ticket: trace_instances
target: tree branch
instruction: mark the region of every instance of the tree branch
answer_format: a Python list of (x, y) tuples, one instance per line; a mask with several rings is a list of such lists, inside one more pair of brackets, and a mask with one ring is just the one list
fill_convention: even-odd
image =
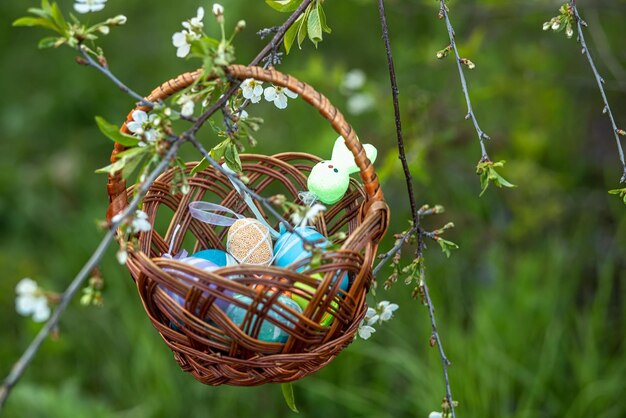
[(466, 119), (471, 119), (479, 139), (481, 150), (481, 157), (480, 162), (485, 162), (490, 161), (483, 141), (490, 138), (480, 127), (473, 111), (471, 102), (464, 73), (462, 59), (459, 54), (455, 40), (455, 33), (448, 15), (448, 10), (444, 0), (440, 0), (440, 9), (439, 16), (445, 20), (446, 25), (450, 41), (450, 46), (454, 53), (460, 78), (462, 90), (465, 97), (468, 110), (466, 117)]
[(173, 143), (165, 156), (140, 186), (136, 195), (123, 212), (119, 220), (112, 222), (109, 229), (95, 251), (64, 292), (58, 307), (13, 367), (0, 388), (0, 412), (11, 390), (19, 380), (41, 346), (50, 333), (56, 328), (62, 315), (91, 271), (97, 266), (104, 255), (109, 245), (114, 241), (116, 230), (124, 221), (128, 217), (134, 213), (145, 194), (154, 181), (168, 166), (182, 144), (182, 140)]
[[(416, 233), (418, 238), (417, 249), (417, 257), (422, 258), (425, 245), (424, 240), (425, 233), (420, 225), (421, 216), (417, 208), (413, 191), (413, 180), (406, 159), (402, 131), (400, 107), (398, 97), (399, 93), (395, 71), (384, 6), (384, 0), (378, 0), (378, 7), (382, 31), (387, 57), (394, 109), (397, 141), (399, 156), (402, 163), (404, 172), (413, 221), (413, 226), (390, 251), (385, 254), (381, 262), (374, 268), (374, 276), (390, 258), (399, 251), (409, 237)], [(446, 397), (451, 413), (452, 418), (455, 418), (455, 414), (452, 395), (448, 375), (448, 367), (450, 363), (445, 355), (439, 334), (437, 330), (434, 313), (434, 305), (430, 297), (424, 276), (422, 273), (420, 285), (424, 288), (424, 299), (428, 308), (432, 331), (432, 336), (436, 339), (442, 363), (445, 383)], [(483, 154), (483, 158), (487, 158), (482, 139), (482, 131), (479, 130), (478, 125), (474, 118), (476, 128), (480, 132), (479, 137)], [(471, 114), (471, 104), (466, 93), (469, 109)], [(462, 84), (465, 86), (462, 70), (459, 66), (461, 72)], [(423, 261), (421, 267), (423, 272)], [(442, 0), (442, 7), (445, 7)], [(451, 34), (452, 43), (453, 38)]]
[[(145, 194), (156, 179), (169, 165), (183, 143), (188, 140), (201, 150), (207, 159), (212, 165), (256, 199), (261, 200), (271, 213), (292, 228), (271, 205), (268, 199), (262, 198), (250, 189), (236, 176), (227, 171), (211, 158), (203, 147), (195, 138), (195, 134), (206, 121), (225, 104), (228, 99), (238, 90), (240, 82), (233, 85), (222, 98), (197, 119), (191, 128), (179, 136), (172, 135), (170, 148), (164, 157), (138, 188), (138, 192), (122, 213), (120, 218), (110, 224), (109, 230), (87, 262), (75, 277), (65, 291), (57, 308), (22, 355), (14, 365), (0, 388), (0, 412), (12, 390), (17, 383), (45, 340), (57, 326), (62, 315), (93, 268), (97, 266), (115, 237), (115, 232), (125, 219), (134, 213)], [(252, 61), (249, 65), (257, 65), (268, 55), (276, 51), (286, 32), (313, 0), (304, 0), (300, 6), (281, 26), (272, 39)], [(98, 70), (108, 78), (121, 90), (137, 100), (141, 104), (153, 107), (157, 106), (129, 88), (123, 83), (106, 67), (98, 63), (79, 46), (79, 50), (85, 59), (88, 65)], [(270, 65), (272, 60), (267, 60)]]
[(573, 12), (576, 21), (578, 42), (579, 41), (582, 47), (582, 53), (586, 56), (594, 75), (605, 106), (603, 111), (608, 114), (616, 141), (620, 160), (623, 170), (622, 175), (620, 179), (620, 183), (626, 183), (626, 163), (623, 150), (620, 139), (619, 129), (616, 124), (612, 111), (609, 105), (605, 91), (603, 86), (604, 80), (599, 73), (589, 51), (583, 33), (582, 27), (587, 25), (582, 19), (577, 8), (574, 0), (570, 0), (570, 7)]

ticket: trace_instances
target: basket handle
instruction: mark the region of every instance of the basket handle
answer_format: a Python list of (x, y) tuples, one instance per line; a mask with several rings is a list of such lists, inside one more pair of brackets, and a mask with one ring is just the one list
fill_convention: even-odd
[[(304, 100), (319, 110), (320, 114), (330, 122), (334, 130), (344, 138), (346, 145), (354, 155), (355, 161), (360, 170), (360, 176), (363, 181), (365, 189), (371, 203), (383, 200), (383, 194), (374, 167), (367, 157), (364, 149), (358, 140), (354, 130), (341, 113), (330, 102), (327, 97), (318, 92), (311, 86), (289, 75), (284, 74), (274, 69), (265, 69), (255, 66), (231, 65), (226, 68), (226, 72), (230, 77), (240, 80), (251, 78), (286, 88), (302, 96)], [(146, 99), (152, 102), (163, 100), (189, 86), (202, 74), (201, 69), (193, 72), (185, 73), (164, 83), (152, 91)], [(108, 221), (128, 205), (125, 182), (119, 172), (109, 176), (107, 188), (110, 200), (107, 215)], [(122, 132), (129, 133), (126, 124), (132, 120), (132, 113), (136, 110), (150, 111), (150, 106), (139, 105), (128, 114), (126, 122), (121, 127)], [(126, 149), (123, 145), (116, 143), (111, 156), (111, 162), (115, 162), (118, 154)]]

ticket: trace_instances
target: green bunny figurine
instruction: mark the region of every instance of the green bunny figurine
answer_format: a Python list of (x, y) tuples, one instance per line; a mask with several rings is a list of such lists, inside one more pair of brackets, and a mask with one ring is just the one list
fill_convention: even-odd
[[(350, 174), (358, 172), (359, 170), (352, 153), (345, 144), (344, 138), (340, 136), (335, 142), (330, 160), (322, 161), (316, 164), (313, 168), (308, 178), (308, 188), (310, 193), (314, 194), (317, 199), (325, 204), (333, 204), (339, 201), (344, 195), (349, 188)], [(369, 160), (374, 163), (377, 155), (377, 149), (371, 144), (364, 144), (363, 147)]]

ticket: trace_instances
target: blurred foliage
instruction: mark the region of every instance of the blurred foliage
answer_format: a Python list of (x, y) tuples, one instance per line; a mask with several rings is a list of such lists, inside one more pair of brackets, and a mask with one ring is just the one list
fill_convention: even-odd
[[(615, 188), (621, 173), (613, 140), (592, 75), (575, 40), (542, 32), (542, 24), (557, 12), (560, 2), (491, 0), (451, 2), (450, 8), (461, 54), (477, 64), (467, 78), (477, 118), (493, 140), (487, 144), (492, 160), (507, 159), (504, 175), (519, 187), (512, 189), (490, 188), (481, 199), (475, 165), (481, 154), (471, 123), (467, 122), (457, 71), (451, 60), (436, 60), (436, 52), (448, 45), (445, 27), (436, 17), (438, 1), (386, 1), (399, 81), (408, 154), (417, 185), (418, 203), (444, 204), (448, 211), (431, 222), (454, 221), (456, 228), (446, 234), (461, 247), (448, 260), (432, 242), (427, 254), (427, 274), (445, 349), (452, 362), (451, 385), (463, 417), (625, 417), (626, 311), (626, 220), (623, 202), (606, 191)], [(4, 376), (41, 326), (15, 314), (14, 285), (23, 277), (32, 277), (51, 290), (61, 291), (86, 260), (103, 234), (94, 227), (107, 207), (105, 177), (92, 172), (107, 163), (112, 147), (93, 124), (95, 114), (119, 123), (134, 103), (95, 71), (76, 65), (70, 50), (36, 50), (41, 31), (9, 27), (34, 2), (0, 1), (0, 68), (4, 97), (0, 104), (0, 269), (4, 272), (0, 287), (0, 374)], [(182, 372), (146, 317), (129, 275), (116, 262), (111, 248), (102, 266), (104, 307), (84, 308), (76, 300), (62, 320), (59, 339), (47, 341), (7, 403), (5, 417), (291, 417), (277, 385), (254, 388), (204, 387)], [(394, 319), (367, 341), (356, 341), (325, 369), (294, 386), (300, 416), (425, 417), (438, 408), (444, 393), (440, 361), (436, 350), (430, 348), (427, 312), (400, 282), (389, 291), (378, 290), (378, 297), (400, 304)], [(374, 0), (343, 0), (324, 2), (328, 25), (334, 29), (316, 49), (309, 43), (293, 49), (281, 69), (308, 81), (344, 110), (354, 94), (339, 87), (347, 71), (362, 68), (367, 78), (360, 92), (371, 96), (374, 108), (349, 117), (361, 137), (379, 147), (379, 170), (393, 214), (390, 232), (402, 232), (408, 218), (406, 192), (397, 155), (388, 77)], [(198, 1), (157, 2), (108, 0), (106, 13), (128, 15), (129, 21), (101, 43), (114, 72), (139, 92), (148, 92), (159, 83), (193, 67), (176, 57), (170, 36), (197, 10)], [(589, 43), (599, 64), (618, 123), (626, 124), (626, 53), (623, 42), (624, 0), (579, 2), (580, 12), (589, 24)], [(276, 112), (270, 104), (250, 107), (249, 114), (266, 119), (253, 152), (270, 153), (295, 150), (328, 155), (335, 135), (307, 104), (293, 100), (285, 112)], [(260, 1), (225, 1), (227, 20), (245, 19), (249, 25), (237, 42), (238, 62), (247, 63), (264, 44), (253, 32), (280, 23), (285, 16)], [(203, 142), (214, 145), (216, 140), (204, 131)], [(184, 148), (186, 158), (197, 159), (191, 147)], [(391, 248), (393, 237), (389, 234), (381, 249)], [(59, 4), (68, 11), (73, 1), (62, 0)]]

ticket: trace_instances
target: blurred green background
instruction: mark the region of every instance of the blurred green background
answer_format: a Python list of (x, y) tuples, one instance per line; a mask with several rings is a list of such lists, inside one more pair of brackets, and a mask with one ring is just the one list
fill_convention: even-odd
[[(561, 2), (486, 0), (449, 3), (461, 53), (477, 64), (467, 75), (475, 111), (482, 127), (494, 140), (487, 144), (493, 160), (507, 159), (503, 175), (520, 187), (512, 190), (491, 189), (481, 198), (475, 167), (480, 151), (471, 123), (463, 119), (466, 111), (453, 59), (437, 60), (434, 53), (448, 44), (444, 23), (436, 18), (438, 1), (386, 1), (399, 82), (408, 155), (420, 203), (443, 204), (447, 213), (425, 221), (431, 229), (453, 220), (457, 227), (446, 235), (461, 247), (447, 260), (433, 242), (427, 252), (428, 278), (445, 349), (453, 364), (449, 374), (459, 417), (626, 417), (626, 258), (626, 206), (606, 191), (617, 186), (621, 171), (611, 131), (592, 74), (574, 39), (540, 30), (543, 22), (555, 15)], [(23, 277), (32, 277), (48, 289), (62, 291), (87, 259), (103, 235), (94, 224), (104, 217), (107, 201), (104, 176), (92, 172), (107, 163), (112, 144), (96, 131), (94, 115), (119, 123), (134, 103), (94, 70), (76, 65), (69, 49), (37, 51), (36, 44), (45, 31), (10, 27), (35, 1), (0, 1), (0, 79), (2, 84), (0, 162), (0, 375), (4, 376), (41, 326), (15, 314), (15, 284)], [(104, 308), (85, 308), (74, 302), (62, 319), (59, 340), (47, 340), (7, 403), (3, 417), (291, 417), (276, 384), (255, 388), (205, 387), (180, 370), (145, 315), (129, 275), (116, 262), (111, 248), (101, 266), (106, 282)], [(324, 370), (294, 385), (302, 417), (424, 417), (439, 408), (444, 390), (439, 354), (429, 346), (430, 327), (426, 309), (410, 297), (410, 289), (401, 282), (376, 296), (400, 304), (394, 318), (367, 341), (357, 340)], [(316, 50), (309, 42), (292, 52), (281, 67), (317, 87), (346, 112), (362, 139), (379, 147), (377, 165), (392, 212), (392, 226), (382, 249), (392, 246), (392, 234), (407, 228), (408, 203), (397, 154), (387, 71), (375, 0), (327, 1), (324, 6), (333, 31)], [(109, 0), (106, 9), (91, 19), (123, 13), (130, 19), (102, 42), (113, 72), (142, 93), (196, 64), (176, 58), (171, 35), (204, 3), (194, 0), (159, 2)], [(626, 0), (577, 2), (589, 26), (587, 39), (606, 81), (608, 96), (621, 127), (626, 127), (626, 49), (623, 32)], [(269, 104), (253, 106), (249, 113), (266, 118), (255, 152), (270, 153), (293, 150), (329, 155), (335, 137), (322, 118), (302, 102), (291, 101), (287, 110), (279, 113)], [(245, 18), (249, 27), (236, 41), (238, 60), (246, 64), (264, 44), (254, 31), (281, 23), (286, 16), (273, 11), (262, 1), (224, 0), (228, 25)], [(356, 93), (340, 87), (348, 70), (362, 69), (366, 82)], [(59, 0), (63, 10), (70, 11), (73, 1)], [(210, 14), (205, 20), (208, 29), (217, 30)], [(184, 156), (197, 158), (188, 146)]]

